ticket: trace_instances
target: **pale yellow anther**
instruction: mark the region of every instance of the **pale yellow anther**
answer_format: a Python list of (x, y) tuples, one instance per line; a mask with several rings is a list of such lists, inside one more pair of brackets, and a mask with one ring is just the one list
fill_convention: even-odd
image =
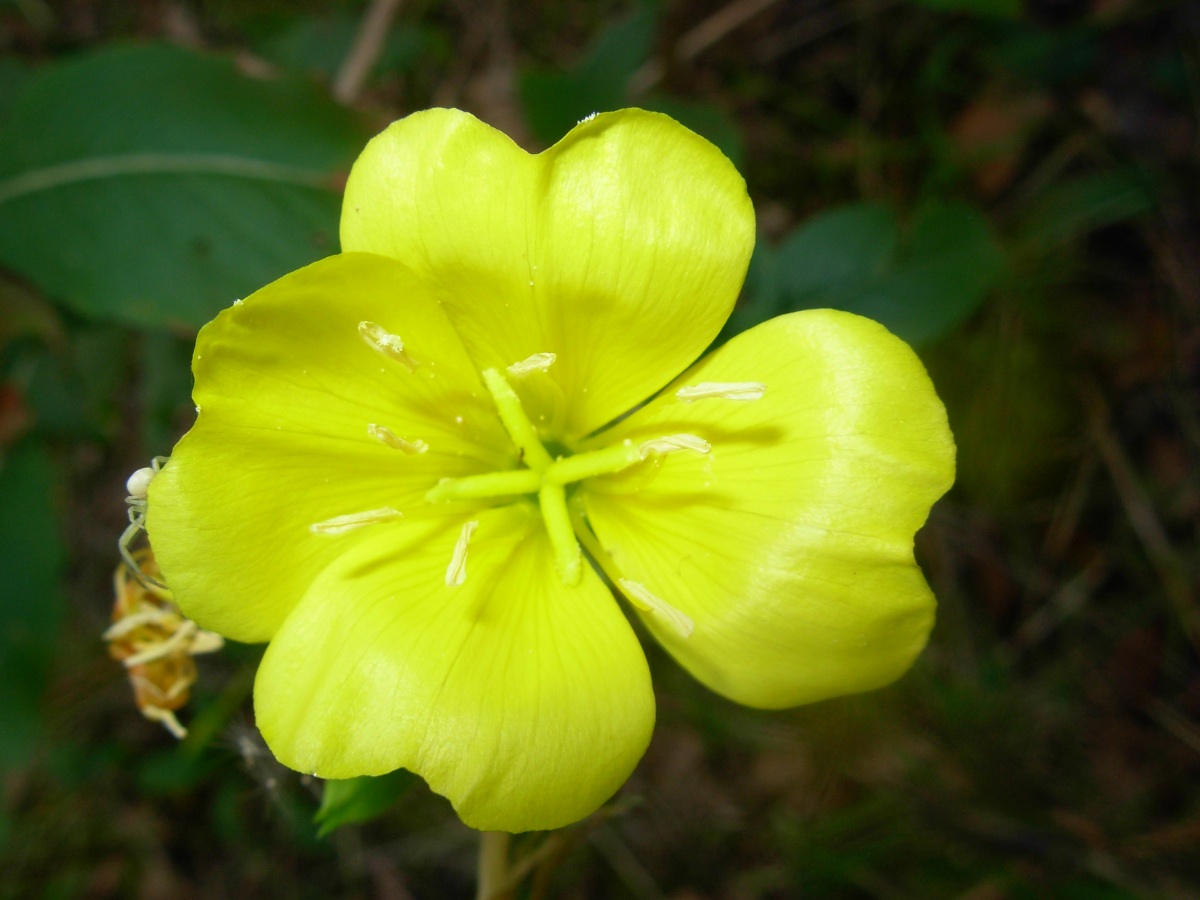
[(657, 454), (664, 454), (681, 450), (686, 450), (701, 454), (708, 454), (711, 449), (711, 444), (706, 440), (694, 434), (680, 433), (682, 434), (669, 435), (643, 442), (639, 447), (639, 452), (642, 459)]
[(188, 642), (198, 630), (196, 623), (190, 620), (185, 620), (183, 624), (170, 638), (143, 651), (125, 658), (122, 662), (126, 668), (131, 668), (172, 654), (177, 649)]
[(675, 396), (683, 402), (689, 403), (697, 400), (715, 398), (739, 401), (752, 401), (760, 399), (765, 393), (766, 385), (759, 382), (703, 382), (681, 388), (675, 392)]
[(451, 560), (445, 572), (445, 584), (449, 587), (456, 587), (461, 585), (465, 582), (467, 573), (466, 566), (468, 547), (470, 540), (478, 526), (478, 521), (471, 520), (463, 525), (456, 543)]
[(635, 607), (653, 614), (685, 639), (693, 634), (695, 627), (693, 620), (683, 612), (651, 592), (641, 583), (621, 577), (617, 582), (621, 590)]
[(419, 439), (406, 439), (397, 435), (385, 426), (372, 423), (367, 426), (367, 434), (389, 447), (399, 450), (408, 455), (414, 455), (426, 453), (429, 448), (427, 443)]
[(123, 618), (112, 625), (100, 636), (103, 641), (112, 641), (149, 624), (163, 624), (175, 621), (179, 621), (181, 617), (176, 614), (160, 608), (154, 607)]
[(338, 516), (310, 525), (308, 530), (315, 534), (340, 534), (351, 530), (400, 518), (403, 514), (391, 506)]
[(150, 720), (160, 722), (176, 738), (182, 740), (187, 736), (187, 731), (178, 720), (173, 711), (150, 705), (142, 707), (141, 711), (144, 717)]
[(538, 371), (547, 371), (557, 358), (555, 353), (544, 352), (533, 354), (520, 362), (514, 363), (506, 367), (506, 371), (511, 375), (519, 377)]
[(223, 648), (224, 640), (222, 636), (214, 632), (199, 629), (194, 635), (188, 651), (192, 655), (197, 655), (215, 652)]
[(190, 686), (188, 682), (183, 680), (179, 680), (172, 684), (170, 688), (166, 691), (165, 695), (167, 699), (174, 699), (185, 693), (189, 690)]
[(407, 352), (402, 338), (398, 335), (389, 332), (380, 325), (369, 321), (361, 321), (358, 326), (359, 333), (363, 340), (375, 350), (388, 357), (399, 362), (411, 371), (417, 368), (418, 364)]

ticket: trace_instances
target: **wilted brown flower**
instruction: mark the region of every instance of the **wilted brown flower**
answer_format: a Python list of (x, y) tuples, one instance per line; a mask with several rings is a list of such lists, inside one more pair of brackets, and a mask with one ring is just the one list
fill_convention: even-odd
[(135, 702), (145, 718), (162, 723), (176, 738), (183, 738), (187, 733), (174, 714), (188, 702), (190, 688), (198, 676), (193, 655), (217, 651), (224, 645), (221, 636), (202, 629), (181, 614), (169, 590), (159, 587), (161, 576), (151, 549), (145, 548), (132, 554), (141, 572), (135, 575), (124, 561), (119, 565), (114, 576), (115, 597), (112, 625), (103, 634), (111, 656), (124, 664), (134, 691)]

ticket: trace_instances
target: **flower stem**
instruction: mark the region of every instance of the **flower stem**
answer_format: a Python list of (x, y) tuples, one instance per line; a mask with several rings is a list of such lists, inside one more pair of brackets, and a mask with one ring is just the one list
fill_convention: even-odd
[(511, 835), (505, 832), (481, 832), (480, 850), (478, 860), (478, 883), (476, 900), (500, 900), (507, 887), (509, 872), (509, 847)]

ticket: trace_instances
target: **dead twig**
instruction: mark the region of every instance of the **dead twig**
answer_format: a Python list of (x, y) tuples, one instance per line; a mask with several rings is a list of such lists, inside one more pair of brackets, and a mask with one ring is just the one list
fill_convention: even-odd
[(1187, 573), (1187, 566), (1172, 544), (1161, 521), (1126, 452), (1108, 423), (1108, 410), (1103, 398), (1093, 394), (1088, 405), (1088, 427), (1091, 438), (1109, 474), (1121, 504), (1131, 525), (1160, 581), (1186, 635), (1196, 646), (1200, 647), (1200, 625), (1198, 621), (1195, 591)]
[(639, 900), (664, 900), (665, 895), (653, 877), (633, 852), (610, 827), (606, 825), (590, 831), (587, 839), (605, 860), (630, 893)]
[(1200, 728), (1186, 716), (1160, 700), (1153, 700), (1150, 706), (1149, 712), (1154, 721), (1170, 734), (1200, 755)]
[(335, 77), (332, 89), (333, 98), (344, 105), (350, 105), (357, 99), (371, 70), (380, 57), (394, 17), (400, 7), (400, 0), (373, 0), (364, 16), (352, 47)]
[(1083, 609), (1096, 590), (1108, 575), (1109, 569), (1108, 563), (1101, 557), (1097, 556), (1089, 561), (1080, 572), (1062, 584), (1058, 590), (1020, 625), (1007, 652), (1015, 657), (1044, 641), (1066, 621)]
[[(671, 56), (682, 61), (691, 60), (752, 18), (775, 4), (779, 0), (734, 0), (683, 34), (676, 43)], [(641, 67), (631, 78), (629, 88), (631, 94), (636, 96), (645, 92), (659, 83), (665, 75), (666, 67), (660, 60), (651, 60)]]

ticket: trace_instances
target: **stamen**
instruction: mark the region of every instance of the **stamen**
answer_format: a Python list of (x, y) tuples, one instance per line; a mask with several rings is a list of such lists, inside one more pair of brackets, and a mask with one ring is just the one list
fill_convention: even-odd
[(759, 382), (702, 382), (695, 385), (683, 387), (676, 391), (675, 396), (683, 402), (688, 403), (701, 399), (716, 398), (740, 401), (752, 401), (760, 399), (765, 393), (766, 385)]
[(688, 638), (693, 634), (695, 626), (693, 620), (681, 611), (649, 591), (644, 585), (630, 579), (620, 578), (616, 583), (634, 606), (657, 616), (683, 638)]
[(639, 447), (639, 452), (642, 460), (654, 454), (664, 454), (679, 450), (688, 450), (705, 455), (711, 451), (711, 444), (706, 440), (694, 434), (680, 433), (682, 434), (669, 435), (643, 442)]
[(554, 461), (546, 471), (546, 480), (562, 485), (600, 475), (618, 472), (640, 461), (643, 457), (630, 441), (622, 444), (600, 450), (578, 454)]
[(160, 722), (176, 738), (181, 740), (187, 736), (187, 730), (179, 722), (173, 711), (150, 705), (141, 708), (143, 716), (150, 720)]
[(544, 352), (534, 354), (519, 362), (510, 365), (505, 368), (511, 375), (519, 377), (537, 371), (546, 371), (555, 361), (557, 357), (555, 353)]
[(425, 495), (428, 502), (489, 498), (523, 494), (537, 493), (542, 481), (541, 474), (531, 469), (520, 469), (507, 471), (486, 473), (454, 479), (448, 478), (442, 480)]
[(310, 525), (309, 530), (315, 534), (340, 534), (361, 527), (401, 518), (403, 514), (399, 511), (389, 506), (335, 517)]
[(125, 617), (112, 625), (100, 636), (103, 641), (110, 641), (119, 638), (147, 624), (160, 624), (180, 618), (174, 614), (165, 610), (154, 607)]
[(578, 584), (582, 573), (582, 555), (571, 523), (563, 485), (547, 481), (539, 492), (539, 503), (547, 533), (556, 555), (556, 562), (562, 582), (570, 587)]
[(188, 651), (191, 655), (197, 655), (219, 651), (224, 645), (224, 640), (222, 636), (214, 632), (199, 629), (194, 636)]
[(419, 364), (406, 352), (404, 343), (400, 336), (389, 332), (380, 325), (369, 321), (361, 321), (358, 326), (359, 334), (367, 344), (380, 353), (401, 363), (410, 371), (415, 370)]
[(450, 563), (445, 572), (445, 584), (449, 587), (456, 587), (462, 585), (466, 579), (466, 565), (468, 545), (478, 525), (478, 521), (472, 520), (464, 524), (456, 543)]
[(397, 435), (385, 426), (372, 423), (367, 426), (368, 435), (372, 437), (391, 448), (400, 450), (408, 455), (424, 454), (429, 448), (427, 443), (419, 439), (408, 440)]
[(167, 640), (152, 646), (146, 650), (123, 659), (124, 667), (130, 668), (170, 655), (181, 645), (186, 643), (198, 629), (196, 623), (187, 619), (182, 626)]

